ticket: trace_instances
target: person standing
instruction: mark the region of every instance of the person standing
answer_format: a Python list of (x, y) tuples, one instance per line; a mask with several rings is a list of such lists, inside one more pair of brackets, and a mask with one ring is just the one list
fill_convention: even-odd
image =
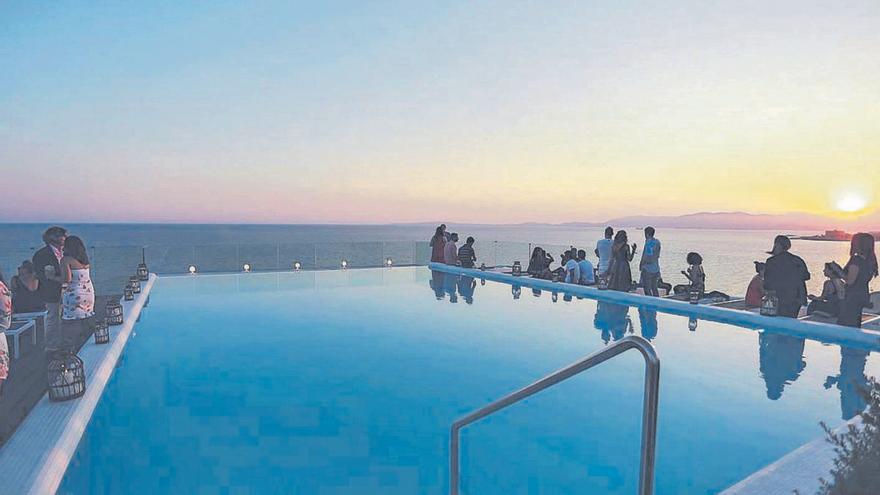
[(772, 251), (767, 253), (772, 255), (766, 260), (764, 274), (764, 290), (769, 291), (774, 291), (778, 299), (777, 315), (797, 318), (801, 308), (807, 301), (806, 282), (811, 276), (803, 259), (790, 253), (791, 242), (788, 237), (780, 235), (775, 238)]
[(599, 275), (606, 275), (610, 267), (612, 259), (612, 251), (614, 231), (612, 227), (608, 226), (605, 230), (603, 239), (599, 240), (594, 251), (599, 260), (597, 268)]
[(630, 264), (634, 257), (637, 247), (634, 242), (630, 248), (626, 231), (621, 230), (615, 235), (611, 251), (612, 262), (608, 271), (609, 275), (608, 288), (614, 290), (628, 292), (632, 289), (632, 274)]
[(661, 242), (654, 237), (655, 231), (654, 227), (649, 226), (644, 229), (644, 234), (646, 239), (642, 254), (640, 261), (640, 272), (641, 284), (647, 296), (659, 297), (658, 285), (660, 278), (660, 271), (659, 260), (661, 248)]
[(90, 276), (90, 265), (86, 248), (82, 240), (76, 236), (71, 236), (66, 239), (64, 249), (64, 256), (61, 261), (59, 281), (63, 284), (61, 312), (62, 326), (62, 349), (71, 349), (75, 344), (74, 333), (79, 334), (82, 329), (77, 324), (94, 316), (95, 292)]
[(869, 233), (856, 233), (851, 240), (850, 259), (844, 268), (845, 275), (844, 279), (846, 286), (844, 299), (841, 305), (838, 320), (839, 325), (854, 327), (861, 327), (861, 317), (863, 308), (870, 303), (869, 282), (878, 275), (878, 263), (875, 252), (875, 238)]
[(444, 249), (444, 263), (448, 265), (457, 265), (458, 255), (458, 251), (456, 243), (458, 240), (458, 233), (452, 233), (449, 240), (445, 242)]
[(42, 298), (46, 305), (47, 315), (45, 323), (46, 339), (46, 350), (51, 351), (59, 349), (61, 339), (60, 330), (61, 296), (62, 287), (58, 277), (60, 273), (60, 263), (63, 256), (63, 250), (67, 235), (66, 229), (58, 226), (54, 226), (47, 229), (43, 235), (44, 247), (35, 252), (32, 259), (39, 285)]
[(440, 263), (444, 263), (444, 249), (446, 241), (445, 232), (445, 225), (437, 226), (434, 236), (430, 239), (429, 245), (432, 249), (431, 262)]
[(473, 246), (476, 240), (472, 237), (468, 237), (465, 244), (458, 249), (458, 260), (461, 266), (467, 268), (472, 268), (475, 266), (476, 258)]

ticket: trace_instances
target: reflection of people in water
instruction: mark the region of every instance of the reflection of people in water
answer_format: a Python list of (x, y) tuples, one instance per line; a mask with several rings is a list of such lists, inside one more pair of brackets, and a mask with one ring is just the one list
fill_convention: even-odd
[(625, 336), (627, 329), (631, 326), (631, 322), (628, 316), (629, 306), (597, 301), (597, 310), (594, 319), (594, 325), (601, 333), (602, 340), (607, 344), (612, 340), (615, 341), (619, 340)]
[(841, 355), (840, 372), (838, 376), (827, 376), (824, 386), (827, 389), (834, 385), (840, 390), (841, 412), (843, 420), (848, 420), (861, 413), (867, 405), (861, 393), (868, 388), (868, 380), (865, 374), (866, 361), (870, 352), (841, 346)]
[(638, 311), (639, 315), (641, 333), (644, 338), (648, 340), (651, 340), (656, 337), (658, 330), (657, 315), (657, 311), (643, 307), (639, 307)]
[(759, 333), (759, 365), (761, 374), (765, 382), (767, 390), (767, 397), (772, 400), (778, 400), (782, 395), (785, 385), (793, 383), (799, 376), (806, 366), (803, 356), (805, 339), (785, 335), (763, 332)]
[(458, 291), (461, 296), (467, 304), (473, 304), (473, 298), (475, 290), (477, 284), (475, 279), (472, 277), (461, 276), (458, 280)]
[(429, 286), (434, 292), (435, 296), (437, 300), (443, 300), (445, 297), (444, 289), (445, 277), (446, 274), (443, 272), (432, 270), (432, 277), (429, 281)]
[(458, 302), (457, 285), (459, 277), (456, 275), (446, 274), (443, 285), (445, 293), (449, 295), (449, 302), (454, 304)]

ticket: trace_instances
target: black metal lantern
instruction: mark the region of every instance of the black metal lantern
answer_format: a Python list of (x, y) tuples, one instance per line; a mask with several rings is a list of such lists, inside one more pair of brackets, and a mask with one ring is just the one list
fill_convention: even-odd
[(698, 304), (701, 298), (701, 294), (699, 288), (693, 286), (688, 288), (688, 299), (691, 304)]
[(133, 301), (134, 299), (134, 292), (132, 287), (129, 283), (124, 289), (123, 296), (124, 300), (127, 301)]
[(94, 339), (96, 344), (104, 344), (109, 343), (110, 339), (109, 328), (106, 319), (99, 319), (95, 325), (94, 334)]
[(480, 268), (478, 268), (482, 271), (485, 271), (487, 267), (486, 267), (485, 263), (481, 263)]
[(599, 290), (608, 290), (608, 277), (607, 273), (601, 273), (596, 278), (596, 285)]
[(512, 268), (512, 272), (513, 276), (521, 276), (522, 272), (522, 267), (520, 261), (514, 261)]
[(112, 326), (119, 325), (123, 323), (123, 308), (119, 301), (115, 300), (110, 300), (107, 304), (105, 308), (105, 312), (106, 320), (107, 324)]
[(139, 278), (135, 275), (136, 276), (131, 276), (129, 279), (129, 285), (130, 285), (132, 289), (134, 294), (138, 294), (141, 292), (141, 288)]
[(84, 364), (82, 360), (70, 351), (66, 351), (55, 354), (48, 364), (47, 372), (48, 384), (48, 393), (50, 401), (63, 401), (81, 397), (84, 393), (86, 388)]
[(778, 316), (778, 297), (775, 291), (769, 290), (764, 294), (760, 308), (760, 314), (766, 316)]
[(149, 271), (147, 265), (145, 261), (145, 247), (142, 247), (142, 261), (138, 264), (136, 274), (137, 278), (141, 281), (147, 281), (149, 278)]

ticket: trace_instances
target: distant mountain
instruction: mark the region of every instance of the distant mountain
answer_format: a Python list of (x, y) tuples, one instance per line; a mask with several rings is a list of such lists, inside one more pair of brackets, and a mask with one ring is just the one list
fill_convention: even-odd
[(572, 222), (563, 225), (570, 226), (597, 227), (608, 225), (619, 227), (642, 227), (650, 225), (659, 228), (729, 229), (735, 230), (818, 231), (841, 229), (850, 231), (859, 230), (880, 230), (880, 209), (868, 215), (852, 220), (844, 220), (804, 213), (774, 214), (753, 214), (742, 212), (705, 212), (676, 216), (656, 216), (644, 215), (615, 218), (600, 223), (588, 222)]

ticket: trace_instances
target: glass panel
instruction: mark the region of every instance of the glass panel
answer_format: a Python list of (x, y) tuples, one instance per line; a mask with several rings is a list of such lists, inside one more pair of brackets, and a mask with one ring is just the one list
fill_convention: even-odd
[(237, 270), (241, 270), (245, 264), (250, 264), (250, 271), (260, 271), (277, 270), (279, 267), (279, 253), (277, 244), (239, 244)]
[(188, 273), (188, 266), (196, 264), (194, 246), (180, 245), (176, 246), (162, 245), (150, 245), (145, 248), (147, 266), (150, 272), (161, 274), (171, 274)]
[(236, 272), (241, 271), (242, 267), (239, 263), (239, 249), (237, 245), (233, 244), (226, 245), (211, 245), (195, 246), (194, 251), (195, 265), (198, 271), (202, 273), (217, 272)]
[(365, 242), (363, 243), (319, 243), (316, 245), (317, 253), (317, 268), (322, 269), (333, 269), (342, 267), (342, 262), (345, 261), (347, 267), (352, 268), (375, 267), (383, 266), (382, 249), (382, 242)]
[(142, 261), (142, 246), (100, 246), (90, 248), (91, 277), (97, 295), (116, 294), (121, 294), (130, 277), (136, 274), (137, 265)]
[(315, 244), (309, 243), (284, 243), (278, 245), (279, 270), (287, 270), (293, 268), (294, 263), (299, 262), (303, 270), (316, 269), (316, 248)]
[(12, 248), (10, 249), (4, 248), (0, 260), (0, 272), (9, 285), (13, 276), (17, 275), (17, 270), (23, 261), (27, 260), (31, 260), (36, 249), (34, 248)]
[(416, 264), (416, 258), (415, 243), (410, 241), (398, 241), (394, 242), (384, 242), (383, 247), (382, 262), (385, 263), (390, 258), (394, 266), (404, 266)]

